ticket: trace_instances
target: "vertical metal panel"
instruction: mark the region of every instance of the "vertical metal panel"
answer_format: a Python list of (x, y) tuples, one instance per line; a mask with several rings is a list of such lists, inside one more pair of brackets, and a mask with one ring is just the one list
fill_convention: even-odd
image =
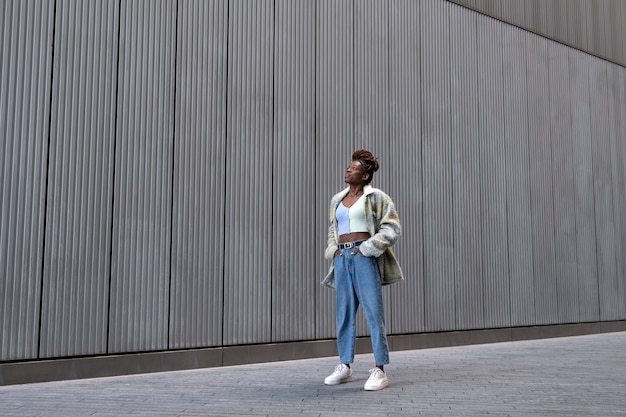
[(315, 274), (315, 259), (323, 254), (319, 249), (325, 241), (315, 241), (316, 219), (314, 195), (316, 163), (315, 158), (315, 50), (316, 25), (315, 3), (309, 0), (279, 0), (276, 4), (274, 77), (275, 81), (273, 176), (273, 195), (272, 212), (274, 236), (272, 243), (272, 341), (299, 340), (309, 340), (315, 338), (315, 300), (313, 296), (321, 278)]
[(611, 155), (609, 135), (608, 102), (606, 61), (595, 60), (590, 63), (589, 80), (591, 119), (591, 133), (593, 160), (593, 168), (595, 207), (595, 217), (597, 244), (598, 280), (600, 304), (600, 320), (618, 319), (617, 292), (615, 233)]
[(271, 342), (271, 294), (272, 204), (272, 160), (273, 84), (273, 46), (274, 12), (272, 1), (250, 1), (236, 0), (229, 3), (229, 26), (226, 173), (224, 301), (224, 345)]
[(572, 126), (572, 138), (573, 148), (575, 211), (576, 215), (578, 295), (580, 310), (579, 321), (592, 321), (599, 320), (599, 310), (598, 275), (596, 249), (596, 232), (594, 200), (594, 175), (592, 151), (591, 116), (591, 108), (589, 88), (589, 68), (593, 58), (582, 52), (569, 49)]
[(567, 4), (568, 44), (582, 50), (587, 50), (588, 46), (587, 29), (587, 19), (586, 6), (587, 0), (568, 0)]
[(7, 1), (0, 8), (0, 139), (0, 235), (0, 360), (30, 359), (37, 356), (43, 251), (44, 247), (44, 227), (46, 172), (46, 162), (48, 151), (52, 56), (54, 6), (51, 2)]
[(525, 18), (525, 2), (518, 0), (510, 0), (506, 1), (500, 1), (501, 5), (501, 19), (512, 24), (516, 26), (521, 26)]
[[(543, 35), (547, 35), (548, 27), (547, 2), (544, 0), (523, 0), (524, 6), (524, 18), (523, 22), (520, 22), (522, 27), (530, 30), (535, 33)], [(550, 0), (553, 1), (557, 0)]]
[(120, 19), (120, 51), (119, 64), (113, 212), (113, 229), (111, 277), (109, 340), (109, 352), (137, 351), (167, 348), (170, 272), (173, 136), (173, 126), (176, 2), (172, 0), (130, 1), (121, 2)]
[(602, 56), (606, 56), (606, 46), (607, 42), (605, 28), (606, 23), (604, 9), (606, 1), (592, 1), (586, 0), (585, 7), (587, 34), (587, 46), (588, 50), (597, 55)]
[(227, 4), (220, 0), (194, 0), (179, 4), (177, 27), (176, 111), (175, 116), (173, 198), (171, 304), (169, 327), (169, 348), (179, 348), (218, 346), (222, 341), (224, 209), (226, 120)]
[(615, 252), (616, 270), (615, 283), (617, 287), (614, 295), (616, 299), (616, 316), (620, 319), (626, 318), (626, 257), (622, 256), (626, 248), (626, 142), (626, 69), (607, 62), (608, 100), (608, 113), (609, 141), (612, 173), (611, 171), (613, 199), (613, 209), (615, 232)]
[[(354, 135), (355, 149), (368, 149), (380, 160), (380, 171), (375, 175), (371, 185), (388, 192), (391, 178), (388, 171), (391, 161), (388, 157), (390, 147), (388, 142), (380, 139), (389, 136), (389, 88), (388, 83), (389, 75), (388, 71), (389, 51), (389, 5), (387, 0), (367, 0), (354, 2)], [(357, 318), (357, 335), (363, 335), (369, 334), (362, 310), (360, 308)], [(384, 288), (383, 293), (385, 311), (390, 305), (389, 292)]]
[[(387, 144), (380, 140), (389, 134), (389, 91), (387, 82), (389, 77), (388, 69), (389, 49), (389, 21), (388, 4), (386, 0), (367, 0), (354, 3), (355, 26), (354, 31), (354, 58), (355, 62), (354, 75), (354, 111), (355, 147), (369, 149), (382, 160), (386, 159)], [(385, 189), (389, 182), (375, 179), (377, 185)]]
[(572, 122), (571, 117), (568, 48), (550, 41), (548, 52), (549, 58), (549, 78), (551, 133), (553, 168), (554, 214), (555, 240), (555, 268), (557, 288), (557, 297), (558, 319), (560, 323), (577, 322), (579, 315), (577, 266), (576, 261), (576, 222), (574, 186), (573, 146), (571, 126)]
[(424, 246), (426, 327), (428, 331), (450, 330), (455, 328), (453, 232), (450, 120), (450, 70), (448, 49), (449, 41), (449, 23), (450, 3), (430, 0), (421, 2), (422, 9), (420, 27), (421, 34), (422, 88), (422, 113), (424, 200), (423, 220), (424, 224), (424, 240), (429, 243)]
[(511, 326), (534, 325), (535, 321), (533, 284), (534, 278), (533, 266), (531, 205), (530, 190), (530, 170), (529, 163), (531, 156), (529, 152), (528, 102), (526, 72), (527, 49), (526, 40), (530, 35), (526, 32), (510, 28), (503, 31), (503, 73), (507, 81), (507, 86), (504, 90), (504, 139), (506, 144), (507, 188), (507, 229), (508, 233), (511, 317)]
[(390, 320), (389, 333), (402, 333), (419, 332), (424, 330), (423, 256), (422, 195), (421, 116), (421, 97), (420, 33), (418, 29), (420, 21), (420, 3), (409, 0), (395, 0), (390, 3), (390, 18), (389, 29), (390, 33), (389, 70), (389, 140), (390, 148), (385, 166), (385, 175), (391, 179), (388, 192), (396, 205), (402, 223), (402, 236), (395, 246), (396, 255), (405, 275), (405, 282), (391, 286)]
[(570, 0), (554, 0), (546, 1), (544, 0), (546, 17), (546, 23), (545, 34), (549, 37), (559, 42), (566, 43), (568, 42), (568, 16), (567, 11)]
[(527, 60), (527, 92), (529, 97), (528, 106), (528, 130), (530, 159), (532, 224), (533, 240), (534, 280), (536, 324), (556, 323), (557, 317), (557, 309), (554, 232), (554, 195), (552, 180), (552, 154), (550, 132), (550, 121), (548, 66), (548, 40), (535, 36), (529, 36), (527, 40), (528, 51)]
[(113, 151), (115, 136), (115, 96), (117, 77), (119, 1), (96, 1), (88, 2), (67, 0), (58, 2), (56, 9), (55, 43), (58, 47), (54, 56), (52, 114), (51, 118), (45, 256), (43, 278), (42, 323), (40, 357), (52, 357), (106, 353), (110, 267), (113, 172)]
[(502, 23), (490, 18), (480, 16), (477, 21), (478, 43), (478, 87), (479, 109), (478, 119), (480, 144), (480, 190), (482, 221), (482, 254), (484, 289), (484, 321), (478, 321), (490, 327), (503, 327), (510, 325), (509, 274), (507, 236), (506, 191), (507, 187), (504, 157), (505, 153), (503, 138), (504, 134), (503, 117), (503, 95), (504, 85), (503, 76)]
[(450, 66), (451, 76), (450, 95), (451, 118), (452, 162), (454, 204), (454, 224), (458, 226), (454, 228), (454, 265), (455, 287), (455, 329), (462, 329), (480, 327), (484, 326), (484, 281), (482, 248), (483, 240), (482, 205), (480, 196), (481, 182), (481, 170), (480, 145), (482, 137), (479, 133), (479, 113), (478, 80), (483, 74), (478, 73), (478, 61), (484, 59), (477, 51), (481, 46), (477, 39), (477, 23), (478, 15), (460, 7), (452, 7), (450, 17)]
[[(345, 187), (342, 175), (354, 149), (354, 135), (353, 120), (354, 116), (353, 95), (354, 88), (352, 75), (354, 70), (353, 41), (354, 29), (352, 0), (319, 0), (317, 14), (316, 111), (316, 128), (317, 156), (316, 189), (315, 199), (317, 203), (316, 219), (320, 219), (320, 225), (316, 240), (323, 242), (321, 256), (327, 240), (329, 203), (332, 195)], [(334, 298), (335, 291), (319, 286), (316, 295), (317, 304), (316, 313), (316, 338), (336, 337), (336, 322)], [(329, 263), (320, 256), (317, 268), (321, 280), (328, 270)]]
[(626, 22), (622, 16), (621, 10), (624, 6), (624, 0), (604, 0), (604, 25), (606, 44), (606, 57), (617, 62), (621, 62), (626, 66), (626, 56), (623, 55), (626, 33)]
[(626, 25), (623, 24), (625, 3), (621, 0), (510, 0), (506, 1), (490, 0), (448, 0), (480, 12), (549, 38), (586, 51), (592, 54), (612, 61), (626, 66)]

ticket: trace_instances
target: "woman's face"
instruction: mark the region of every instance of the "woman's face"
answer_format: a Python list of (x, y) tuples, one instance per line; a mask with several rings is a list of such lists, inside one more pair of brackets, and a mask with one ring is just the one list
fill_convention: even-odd
[(352, 161), (348, 166), (344, 174), (344, 179), (345, 183), (352, 185), (361, 185), (365, 184), (368, 174), (364, 172), (362, 164), (358, 161)]

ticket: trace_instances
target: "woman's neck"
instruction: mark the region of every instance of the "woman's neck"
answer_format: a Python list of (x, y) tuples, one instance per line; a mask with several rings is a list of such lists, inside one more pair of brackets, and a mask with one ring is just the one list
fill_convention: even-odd
[(348, 197), (360, 197), (364, 192), (364, 186), (362, 185), (350, 185), (350, 187), (348, 193)]

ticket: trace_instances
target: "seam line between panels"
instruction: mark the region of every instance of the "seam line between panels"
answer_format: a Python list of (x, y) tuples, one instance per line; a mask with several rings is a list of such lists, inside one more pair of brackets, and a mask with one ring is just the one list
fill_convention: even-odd
[(114, 99), (115, 99), (114, 122), (113, 150), (112, 189), (112, 196), (110, 205), (111, 209), (110, 228), (111, 238), (109, 250), (109, 266), (108, 289), (107, 318), (106, 316), (106, 346), (105, 350), (107, 354), (110, 353), (110, 336), (111, 320), (112, 286), (113, 272), (112, 268), (113, 260), (113, 253), (114, 219), (115, 197), (115, 187), (116, 171), (115, 160), (117, 144), (117, 135), (118, 131), (117, 127), (118, 121), (120, 70), (120, 53), (121, 31), (121, 16), (122, 10), (121, 0), (118, 1), (117, 32), (117, 61), (115, 71), (117, 72), (116, 79)]
[[(276, 0), (272, 0), (272, 20), (271, 24), (272, 34), (272, 67), (271, 71), (272, 75), (271, 80), (272, 84), (271, 123), (271, 137), (270, 146), (271, 150), (270, 154), (274, 156), (274, 147), (276, 138), (275, 125), (275, 115), (276, 87), (276, 68), (277, 64), (276, 41), (277, 22), (276, 15)], [(274, 270), (273, 253), (270, 258), (269, 267), (270, 271), (269, 308), (270, 312), (269, 319), (269, 338), (270, 342), (275, 341), (274, 328), (273, 312), (274, 290)], [(272, 159), (270, 177), (270, 196), (273, 196), (270, 200), (270, 211), (274, 214), (274, 175), (275, 171), (274, 167), (273, 158)], [(272, 231), (269, 237), (271, 241), (268, 247), (273, 249), (274, 235), (274, 215), (270, 216), (270, 227)]]
[(35, 357), (41, 358), (41, 349), (43, 309), (44, 287), (45, 268), (46, 232), (48, 205), (49, 174), (50, 160), (52, 111), (52, 107), (54, 91), (54, 57), (56, 29), (56, 17), (57, 7), (56, 0), (53, 7), (52, 40), (52, 48), (50, 60), (51, 65), (50, 82), (49, 107), (48, 112), (48, 144), (46, 153), (45, 176), (45, 187), (43, 212), (42, 236), (40, 281), (39, 286), (40, 290), (39, 299), (39, 312), (37, 346)]
[[(456, 298), (457, 290), (457, 275), (455, 265), (455, 254), (457, 251), (455, 237), (456, 223), (454, 213), (454, 177), (453, 173), (454, 161), (453, 139), (451, 138), (452, 130), (452, 85), (451, 81), (452, 75), (449, 70), (447, 82), (448, 98), (450, 117), (448, 117), (448, 137), (449, 139), (448, 148), (450, 168), (449, 167), (450, 189), (450, 198), (449, 213), (451, 226), (450, 231), (452, 255), (450, 260), (451, 264), (451, 268), (453, 291)], [(447, 56), (448, 60), (447, 65), (449, 69), (452, 61), (451, 43), (452, 33), (452, 27), (451, 23), (453, 10), (453, 7), (449, 2), (446, 7), (447, 11), (447, 20), (448, 28), (447, 33), (448, 39)], [(453, 306), (452, 317), (455, 324), (454, 327), (458, 329), (456, 320), (458, 305), (456, 301)]]
[(425, 215), (424, 210), (424, 155), (424, 105), (423, 98), (424, 94), (423, 90), (424, 82), (424, 70), (422, 64), (422, 55), (424, 47), (424, 34), (421, 23), (423, 19), (422, 16), (422, 3), (419, 1), (417, 5), (419, 25), (419, 43), (418, 68), (420, 69), (419, 82), (419, 89), (420, 93), (418, 98), (420, 105), (420, 157), (421, 162), (420, 167), (421, 173), (420, 177), (421, 185), (420, 189), (421, 199), (421, 221), (420, 231), (422, 239), (422, 278), (421, 282), (422, 290), (422, 301), (421, 305), (422, 311), (422, 329), (426, 329), (426, 283), (428, 278), (426, 274), (426, 246), (424, 243), (424, 219)]
[[(171, 337), (171, 315), (173, 300), (172, 288), (173, 274), (172, 261), (173, 257), (174, 225), (174, 195), (175, 173), (176, 160), (175, 156), (176, 140), (176, 132), (177, 128), (176, 121), (177, 90), (178, 54), (178, 29), (179, 7), (179, 1), (177, 0), (174, 21), (174, 33), (173, 31), (174, 43), (173, 93), (172, 114), (171, 112), (172, 121), (172, 126), (171, 161), (171, 179), (170, 212), (169, 267), (168, 292), (169, 296), (169, 302), (167, 308), (168, 312), (166, 317), (167, 323), (166, 329), (167, 339), (165, 342), (169, 349), (173, 348)], [(182, 340), (184, 345), (186, 340)]]
[[(594, 223), (594, 236), (595, 240), (596, 282), (598, 309), (598, 320), (602, 320), (602, 311), (600, 295), (600, 278), (599, 271), (598, 248), (598, 237), (597, 224), (596, 207), (597, 199), (595, 187), (595, 179), (594, 154), (594, 137), (592, 133), (590, 137), (591, 165), (591, 182), (594, 202), (593, 207), (594, 213), (593, 217)], [(590, 111), (589, 112), (589, 121), (590, 131), (591, 133), (592, 120), (592, 116), (591, 112), (593, 108), (592, 104), (591, 89), (591, 79), (590, 68), (587, 68), (587, 82), (588, 102)]]
[[(224, 226), (224, 233), (222, 237), (222, 273), (220, 278), (222, 281), (221, 290), (221, 323), (220, 346), (224, 347), (225, 315), (225, 300), (226, 290), (225, 286), (226, 282), (225, 278), (226, 266), (226, 231), (225, 227), (227, 218), (226, 202), (227, 204), (227, 183), (228, 167), (230, 163), (230, 158), (228, 158), (228, 124), (229, 116), (228, 107), (229, 85), (229, 57), (230, 35), (230, 1), (226, 1), (226, 6), (225, 21), (226, 27), (224, 31), (226, 39), (225, 64), (225, 83), (224, 106), (224, 134), (223, 138), (224, 142), (225, 163), (223, 166), (223, 174), (222, 190), (224, 209), (222, 216), (222, 223)], [(223, 352), (222, 354), (222, 367), (223, 365)]]

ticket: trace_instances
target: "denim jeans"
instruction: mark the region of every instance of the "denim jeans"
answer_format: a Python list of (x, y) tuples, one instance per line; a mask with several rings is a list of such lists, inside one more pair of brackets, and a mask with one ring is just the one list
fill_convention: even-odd
[(381, 283), (376, 259), (372, 257), (366, 257), (360, 254), (352, 254), (356, 249), (356, 247), (341, 250), (341, 256), (334, 257), (334, 267), (336, 294), (336, 305), (338, 336), (337, 340), (340, 362), (347, 364), (352, 363), (354, 358), (356, 330), (356, 315), (358, 307), (362, 306), (369, 328), (374, 356), (377, 365), (384, 365), (389, 363), (389, 351), (386, 337)]

